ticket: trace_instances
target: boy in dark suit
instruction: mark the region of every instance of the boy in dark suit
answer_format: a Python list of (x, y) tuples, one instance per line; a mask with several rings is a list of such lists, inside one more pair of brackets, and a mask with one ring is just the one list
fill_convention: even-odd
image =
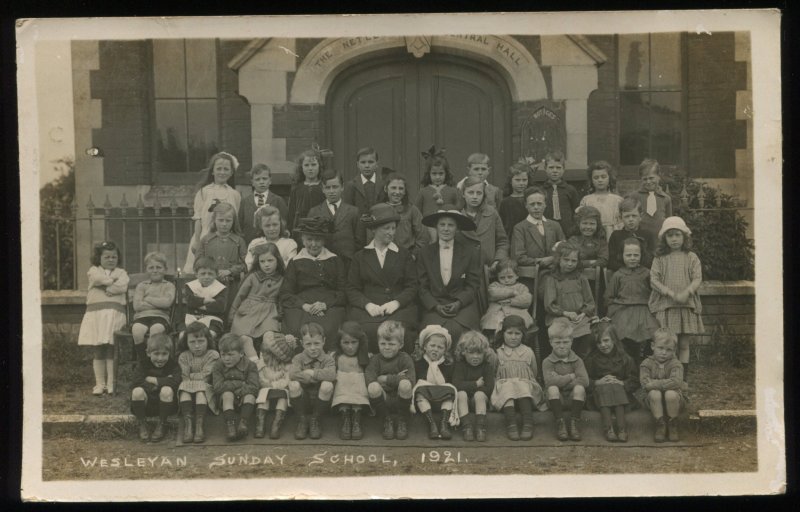
[(342, 177), (336, 170), (326, 170), (321, 177), (322, 188), (326, 198), (325, 202), (313, 207), (309, 211), (309, 217), (320, 217), (334, 220), (334, 232), (329, 242), (330, 250), (343, 259), (347, 268), (356, 251), (361, 249), (364, 244), (364, 240), (359, 231), (359, 213), (356, 207), (343, 201), (342, 196)]
[(546, 207), (544, 213), (546, 217), (560, 224), (563, 232), (570, 236), (574, 234), (574, 211), (580, 205), (577, 190), (562, 179), (565, 169), (565, 157), (561, 151), (551, 151), (545, 157), (546, 166), (545, 171), (549, 179), (543, 184), (546, 192)]
[(284, 199), (276, 194), (270, 192), (271, 180), (271, 170), (266, 164), (257, 164), (249, 171), (253, 193), (248, 195), (243, 199), (238, 213), (239, 221), (245, 240), (248, 245), (253, 239), (264, 236), (260, 225), (255, 224), (254, 214), (259, 207), (269, 204), (275, 207), (279, 210), (282, 219), (286, 222), (288, 208)]
[(548, 267), (553, 263), (552, 249), (555, 244), (566, 239), (561, 226), (556, 222), (544, 218), (546, 195), (540, 187), (531, 187), (525, 191), (525, 205), (529, 214), (527, 218), (516, 225), (513, 229), (511, 253), (511, 258), (517, 261), (519, 266), (529, 266), (538, 265), (542, 267)]
[[(384, 168), (380, 165), (377, 151), (371, 147), (364, 147), (357, 152), (356, 159), (359, 174), (346, 183), (342, 195), (343, 202), (357, 207), (359, 217), (369, 213), (371, 207), (378, 203), (386, 201), (383, 184), (382, 176), (378, 176), (378, 169), (385, 177)], [(358, 228), (360, 239), (367, 240), (366, 226), (359, 222)]]

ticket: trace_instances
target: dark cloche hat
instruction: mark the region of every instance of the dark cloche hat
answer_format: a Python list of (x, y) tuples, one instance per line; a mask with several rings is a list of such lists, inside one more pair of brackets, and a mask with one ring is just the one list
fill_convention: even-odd
[(460, 231), (474, 231), (477, 227), (473, 220), (472, 220), (459, 210), (457, 206), (452, 204), (450, 205), (443, 205), (439, 211), (428, 215), (423, 218), (422, 222), (425, 226), (436, 227), (439, 219), (443, 217), (449, 217), (455, 220), (457, 226)]
[(400, 217), (393, 206), (387, 203), (378, 203), (370, 208), (370, 212), (362, 217), (362, 220), (368, 228), (374, 228), (390, 222), (395, 222), (399, 221)]
[(297, 228), (296, 226), (293, 231), (296, 233), (313, 236), (326, 237), (330, 236), (334, 230), (333, 220), (322, 217), (314, 217), (312, 218), (303, 218), (299, 219)]

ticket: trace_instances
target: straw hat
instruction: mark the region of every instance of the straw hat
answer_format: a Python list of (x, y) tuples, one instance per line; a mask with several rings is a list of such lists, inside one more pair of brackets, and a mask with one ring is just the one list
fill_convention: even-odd
[(456, 205), (445, 205), (438, 211), (428, 215), (422, 219), (423, 225), (430, 227), (436, 227), (440, 218), (445, 217), (452, 218), (456, 223), (458, 230), (463, 231), (474, 231), (477, 227), (473, 220), (472, 220), (460, 211)]

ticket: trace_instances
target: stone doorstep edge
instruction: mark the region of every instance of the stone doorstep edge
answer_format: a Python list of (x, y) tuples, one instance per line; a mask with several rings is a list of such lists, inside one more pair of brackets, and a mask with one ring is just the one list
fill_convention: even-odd
[[(135, 421), (135, 417), (131, 414), (84, 415), (63, 415), (45, 414), (42, 418), (42, 422), (43, 426), (78, 426), (82, 424), (94, 425), (131, 423)], [(709, 420), (732, 419), (756, 419), (757, 415), (755, 410), (698, 410), (697, 412), (689, 415), (689, 420), (701, 422), (705, 419)], [(178, 418), (170, 418), (169, 422), (177, 422)]]

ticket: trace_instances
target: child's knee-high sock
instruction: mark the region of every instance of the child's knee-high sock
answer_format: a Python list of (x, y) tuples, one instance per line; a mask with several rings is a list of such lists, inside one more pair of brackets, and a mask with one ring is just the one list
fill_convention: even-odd
[[(181, 415), (186, 416), (193, 416), (194, 410), (194, 404), (192, 400), (181, 400), (180, 403), (180, 411)], [(198, 406), (199, 408), (199, 403)]]
[(254, 411), (254, 404), (250, 403), (244, 403), (241, 407), (240, 416), (241, 414), (241, 419), (246, 420), (248, 420), (252, 415)]
[(533, 405), (531, 397), (522, 398), (515, 400), (519, 407), (520, 411), (523, 417), (532, 415), (533, 409)]
[(375, 413), (379, 418), (387, 415), (388, 411), (386, 402), (383, 396), (379, 396), (378, 398), (369, 398), (370, 404), (373, 409)]
[(516, 411), (514, 406), (507, 406), (502, 409), (505, 419), (507, 425), (516, 424)]
[(223, 416), (226, 422), (231, 422), (235, 421), (236, 417), (235, 410), (233, 409), (223, 410)]
[(137, 363), (141, 363), (147, 359), (146, 350), (146, 343), (145, 342), (134, 345), (135, 352)]
[[(106, 367), (106, 386), (108, 391), (112, 392), (114, 388), (114, 360), (112, 357), (111, 359), (107, 358), (105, 361)], [(113, 346), (110, 350), (113, 351)]]
[(195, 416), (198, 418), (204, 418), (206, 414), (207, 408), (208, 410), (207, 404), (201, 403), (199, 403), (195, 405)]
[(560, 399), (552, 399), (548, 401), (548, 403), (550, 408), (554, 414), (556, 419), (560, 419), (563, 418), (563, 413), (562, 404)]
[(159, 418), (162, 423), (166, 423), (168, 417), (171, 411), (172, 403), (170, 402), (159, 401)]
[(572, 399), (571, 407), (570, 410), (572, 418), (579, 420), (581, 415), (581, 411), (583, 410), (584, 406), (584, 401), (580, 400)]
[(618, 405), (615, 407), (617, 426), (622, 429), (626, 428), (625, 409), (625, 405)]
[(135, 400), (131, 402), (131, 410), (134, 415), (137, 419), (144, 419), (146, 416), (146, 405), (145, 401), (141, 400)]
[(606, 429), (612, 428), (612, 422), (611, 411), (610, 407), (604, 407), (600, 407), (601, 415), (602, 413), (603, 424)]
[(411, 398), (403, 398), (398, 396), (396, 399), (396, 412), (400, 417), (407, 418), (411, 415), (410, 407), (411, 403)]
[(105, 359), (93, 359), (93, 369), (95, 377), (96, 383), (96, 387), (101, 388), (106, 387), (106, 372), (107, 368)]

